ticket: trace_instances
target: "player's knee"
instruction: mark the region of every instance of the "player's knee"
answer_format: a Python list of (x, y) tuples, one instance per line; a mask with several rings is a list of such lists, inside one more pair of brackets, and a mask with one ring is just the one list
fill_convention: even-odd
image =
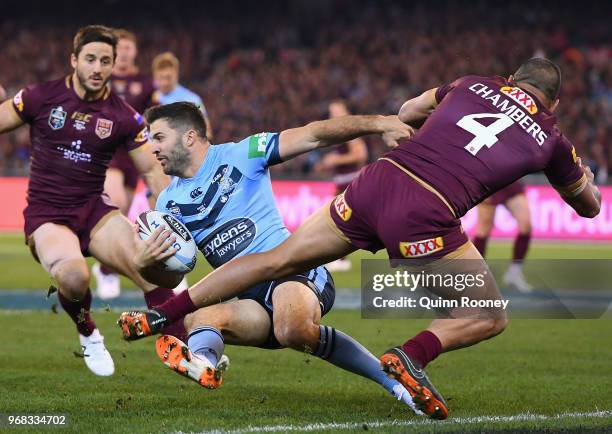
[(531, 221), (528, 219), (521, 219), (519, 220), (518, 221), (518, 229), (520, 234), (523, 235), (530, 235), (532, 230)]
[(319, 327), (311, 321), (298, 322), (293, 321), (274, 323), (274, 333), (276, 338), (279, 342), (283, 346), (299, 350), (303, 350), (306, 348), (314, 348), (319, 338)]
[(505, 315), (501, 317), (484, 320), (482, 327), (482, 338), (487, 339), (491, 338), (500, 334), (504, 331), (507, 326), (508, 321)]
[(482, 224), (484, 225), (478, 224), (478, 225), (475, 232), (477, 238), (488, 238), (490, 235), (492, 229), (492, 225)]
[(89, 285), (89, 272), (87, 264), (84, 260), (62, 260), (51, 265), (50, 270), (51, 274), (58, 283), (64, 294), (75, 299), (80, 299), (85, 293)]

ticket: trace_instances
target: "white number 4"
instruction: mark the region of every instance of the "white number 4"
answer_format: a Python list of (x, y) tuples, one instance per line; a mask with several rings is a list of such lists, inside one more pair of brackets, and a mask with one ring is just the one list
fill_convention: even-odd
[[(485, 113), (466, 115), (457, 122), (457, 125), (475, 136), (464, 148), (474, 156), (485, 146), (488, 148), (492, 147), (498, 140), (497, 135), (514, 124), (513, 120), (507, 115), (502, 113), (498, 114)], [(485, 126), (476, 120), (483, 118), (491, 118), (498, 119), (489, 125)]]

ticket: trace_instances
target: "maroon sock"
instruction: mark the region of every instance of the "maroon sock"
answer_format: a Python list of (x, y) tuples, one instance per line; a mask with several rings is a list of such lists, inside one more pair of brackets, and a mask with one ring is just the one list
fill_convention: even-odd
[(411, 339), (404, 343), (402, 347), (405, 353), (412, 359), (420, 363), (423, 368), (430, 362), (436, 358), (442, 351), (441, 342), (435, 334), (427, 330), (421, 332)]
[(476, 236), (473, 241), (474, 245), (483, 257), (485, 256), (488, 241), (488, 237), (482, 237)]
[[(145, 293), (144, 296), (146, 303), (149, 308), (154, 308), (171, 299), (174, 295), (173, 289), (168, 288), (158, 287), (150, 291)], [(186, 331), (184, 326), (183, 317), (182, 317), (170, 325), (165, 327), (161, 331), (162, 334), (170, 335), (174, 336), (183, 341), (186, 341)]]
[(101, 273), (106, 274), (104, 275), (112, 274), (116, 274), (116, 272), (112, 269), (104, 265), (100, 264), (100, 269)]
[(167, 317), (170, 324), (182, 318), (188, 314), (193, 312), (198, 309), (193, 303), (189, 295), (189, 290), (185, 290), (155, 308), (161, 310)]
[(90, 314), (90, 309), (92, 300), (91, 291), (88, 289), (83, 299), (79, 301), (74, 301), (69, 299), (62, 294), (61, 291), (58, 291), (58, 298), (63, 308), (76, 324), (78, 332), (85, 336), (90, 336), (96, 327), (95, 323)]
[(150, 309), (162, 304), (174, 296), (173, 290), (169, 288), (158, 287), (150, 291), (145, 293), (144, 296), (147, 305)]
[(526, 234), (519, 234), (516, 238), (514, 243), (513, 252), (513, 262), (522, 262), (526, 256), (529, 247), (531, 236), (530, 232)]

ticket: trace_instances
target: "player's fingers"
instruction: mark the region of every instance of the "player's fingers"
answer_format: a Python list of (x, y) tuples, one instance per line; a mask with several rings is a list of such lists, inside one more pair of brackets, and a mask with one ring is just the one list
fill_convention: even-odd
[(172, 246), (176, 241), (176, 236), (171, 236), (173, 237), (168, 238), (164, 243), (159, 246), (158, 250), (158, 254), (164, 252), (170, 248), (172, 247)]
[(156, 258), (158, 261), (162, 261), (174, 255), (178, 250), (172, 247), (171, 247), (157, 255)]

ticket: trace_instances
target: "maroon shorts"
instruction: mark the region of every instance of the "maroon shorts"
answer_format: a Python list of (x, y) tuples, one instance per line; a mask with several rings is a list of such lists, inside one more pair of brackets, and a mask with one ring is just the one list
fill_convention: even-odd
[(488, 205), (495, 206), (503, 204), (513, 197), (520, 194), (524, 194), (525, 190), (523, 183), (521, 181), (517, 181), (513, 183), (496, 192), (492, 195), (483, 201), (483, 204)]
[(335, 225), (349, 240), (355, 247), (373, 252), (386, 248), (390, 259), (411, 259), (415, 258), (438, 259), (455, 250), (468, 242), (460, 221), (438, 195), (428, 189), (424, 185), (408, 174), (406, 170), (385, 159), (381, 159), (363, 169), (359, 176), (351, 183), (345, 193), (336, 197), (330, 206), (330, 214)]
[(139, 177), (139, 173), (127, 151), (123, 148), (118, 148), (109, 164), (109, 168), (120, 170), (124, 176), (124, 185), (129, 188), (135, 190), (137, 186)]
[(68, 208), (64, 207), (56, 207), (43, 204), (30, 203), (23, 212), (25, 220), (24, 230), (27, 244), (31, 235), (37, 228), (46, 223), (53, 223), (67, 227), (78, 236), (81, 251), (85, 256), (89, 256), (88, 249), (92, 230), (100, 220), (110, 212), (111, 212), (119, 209), (111, 203), (109, 198), (105, 193), (100, 196), (94, 197), (81, 206)]

